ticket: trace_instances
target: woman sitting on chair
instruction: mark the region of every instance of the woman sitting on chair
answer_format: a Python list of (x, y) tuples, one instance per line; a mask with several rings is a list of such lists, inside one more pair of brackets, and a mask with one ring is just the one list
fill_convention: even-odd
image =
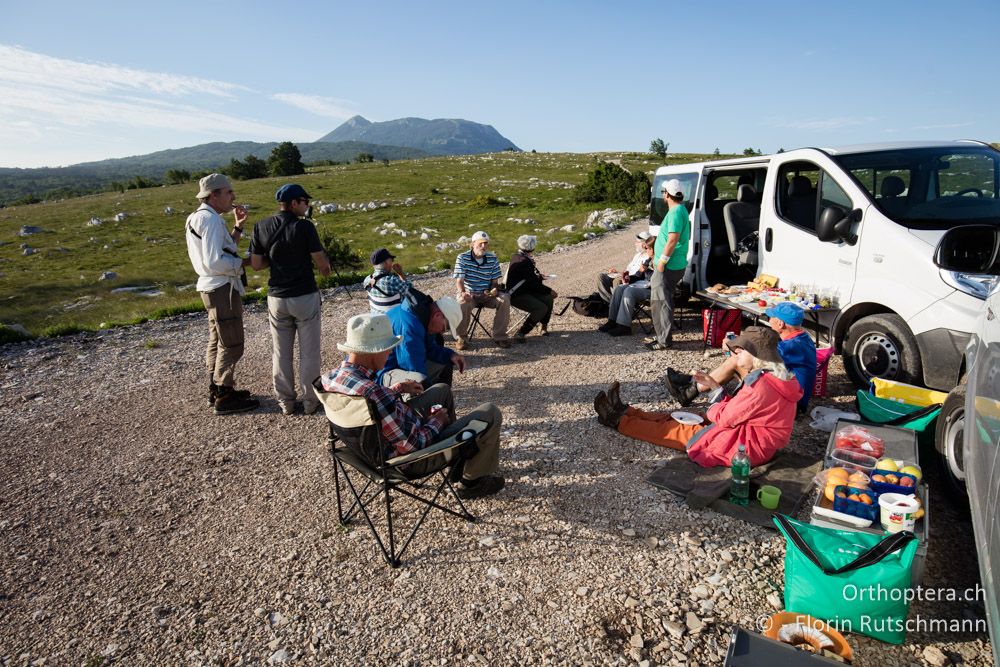
[(752, 465), (757, 466), (769, 461), (789, 441), (796, 412), (796, 403), (803, 394), (796, 378), (783, 364), (777, 348), (780, 339), (774, 331), (759, 327), (750, 327), (728, 344), (736, 359), (737, 372), (741, 379), (740, 385), (731, 396), (709, 375), (699, 371), (694, 375), (697, 382), (719, 391), (722, 399), (710, 407), (707, 413), (708, 425), (681, 423), (674, 419), (669, 412), (647, 412), (621, 403), (618, 394), (618, 382), (614, 383), (608, 392), (600, 392), (594, 402), (599, 422), (628, 436), (687, 453), (690, 459), (705, 467), (729, 465), (740, 444), (744, 444)]
[(514, 342), (524, 343), (526, 335), (536, 326), (540, 324), (543, 337), (548, 334), (547, 327), (552, 313), (554, 300), (558, 296), (555, 291), (543, 284), (544, 277), (537, 268), (532, 257), (533, 252), (537, 244), (537, 237), (529, 235), (522, 235), (517, 240), (519, 251), (511, 256), (506, 279), (506, 289), (511, 295), (511, 305), (528, 313), (528, 317), (514, 336)]

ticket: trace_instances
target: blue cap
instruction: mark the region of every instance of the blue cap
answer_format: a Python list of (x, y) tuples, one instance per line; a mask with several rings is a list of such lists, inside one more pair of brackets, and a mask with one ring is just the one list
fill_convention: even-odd
[(308, 200), (312, 198), (300, 185), (292, 183), (281, 186), (277, 191), (275, 197), (276, 201), (284, 203), (289, 203), (296, 199), (304, 199)]
[(791, 302), (785, 301), (777, 304), (767, 309), (764, 313), (769, 317), (774, 317), (791, 326), (799, 326), (803, 322), (804, 316), (804, 310), (799, 306)]

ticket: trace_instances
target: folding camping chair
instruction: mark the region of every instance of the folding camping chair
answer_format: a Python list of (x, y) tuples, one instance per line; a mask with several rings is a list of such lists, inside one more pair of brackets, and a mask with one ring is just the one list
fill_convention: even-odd
[[(643, 300), (636, 303), (636, 306), (632, 314), (631, 325), (638, 324), (643, 333), (647, 335), (651, 334), (654, 330), (649, 300)], [(648, 320), (648, 326), (643, 320)]]
[[(385, 459), (387, 447), (382, 435), (375, 403), (362, 396), (351, 396), (325, 391), (318, 378), (313, 384), (330, 422), (329, 452), (334, 466), (338, 520), (341, 525), (347, 525), (360, 515), (368, 525), (385, 560), (392, 567), (399, 567), (402, 555), (433, 508), (470, 522), (476, 521), (476, 517), (468, 512), (455, 490), (454, 485), (461, 477), (465, 460), (476, 451), (476, 438), (489, 426), (486, 422), (474, 420), (461, 432), (421, 450), (405, 455)], [(401, 500), (400, 495), (410, 497), (423, 507), (405, 540), (399, 545), (396, 534), (397, 524), (394, 520), (394, 501)], [(408, 469), (409, 465), (444, 454), (428, 471), (415, 474)], [(384, 501), (386, 528), (383, 532), (376, 527), (371, 514), (383, 503), (378, 502), (380, 495)], [(354, 499), (345, 511), (341, 490), (341, 478)], [(437, 501), (442, 493), (451, 497), (458, 506), (457, 511)]]

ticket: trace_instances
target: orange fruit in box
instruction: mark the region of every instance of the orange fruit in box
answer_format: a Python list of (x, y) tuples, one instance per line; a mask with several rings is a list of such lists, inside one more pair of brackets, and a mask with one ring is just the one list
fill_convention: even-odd
[(860, 494), (859, 497), (860, 502), (861, 502), (867, 505), (871, 505), (873, 501), (872, 500), (870, 496), (866, 494)]
[(852, 493), (852, 494), (848, 496), (848, 500), (859, 502), (861, 502), (861, 497), (857, 494)]
[(846, 469), (839, 467), (833, 467), (828, 469), (826, 475), (827, 484), (835, 482), (841, 484), (846, 484), (850, 476)]
[(859, 472), (855, 472), (849, 476), (848, 483), (852, 486), (858, 488), (866, 488), (869, 482), (868, 477), (863, 473)]

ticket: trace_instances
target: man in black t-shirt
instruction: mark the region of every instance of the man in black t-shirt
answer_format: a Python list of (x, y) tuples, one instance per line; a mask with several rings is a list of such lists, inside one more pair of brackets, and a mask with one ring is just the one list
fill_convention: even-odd
[(272, 363), (273, 387), (283, 414), (294, 414), (296, 407), (296, 386), (293, 359), (295, 335), (299, 335), (299, 370), (297, 386), (305, 414), (315, 413), (320, 404), (311, 384), (321, 373), (320, 345), (321, 337), (321, 298), (313, 272), (313, 262), (323, 276), (330, 276), (331, 269), (313, 221), (304, 218), (308, 213), (310, 197), (299, 184), (287, 184), (278, 189), (276, 197), (281, 209), (278, 214), (261, 221), (255, 225), (250, 246), (252, 268), (256, 270), (270, 268), (268, 287), (268, 312), (273, 344)]

